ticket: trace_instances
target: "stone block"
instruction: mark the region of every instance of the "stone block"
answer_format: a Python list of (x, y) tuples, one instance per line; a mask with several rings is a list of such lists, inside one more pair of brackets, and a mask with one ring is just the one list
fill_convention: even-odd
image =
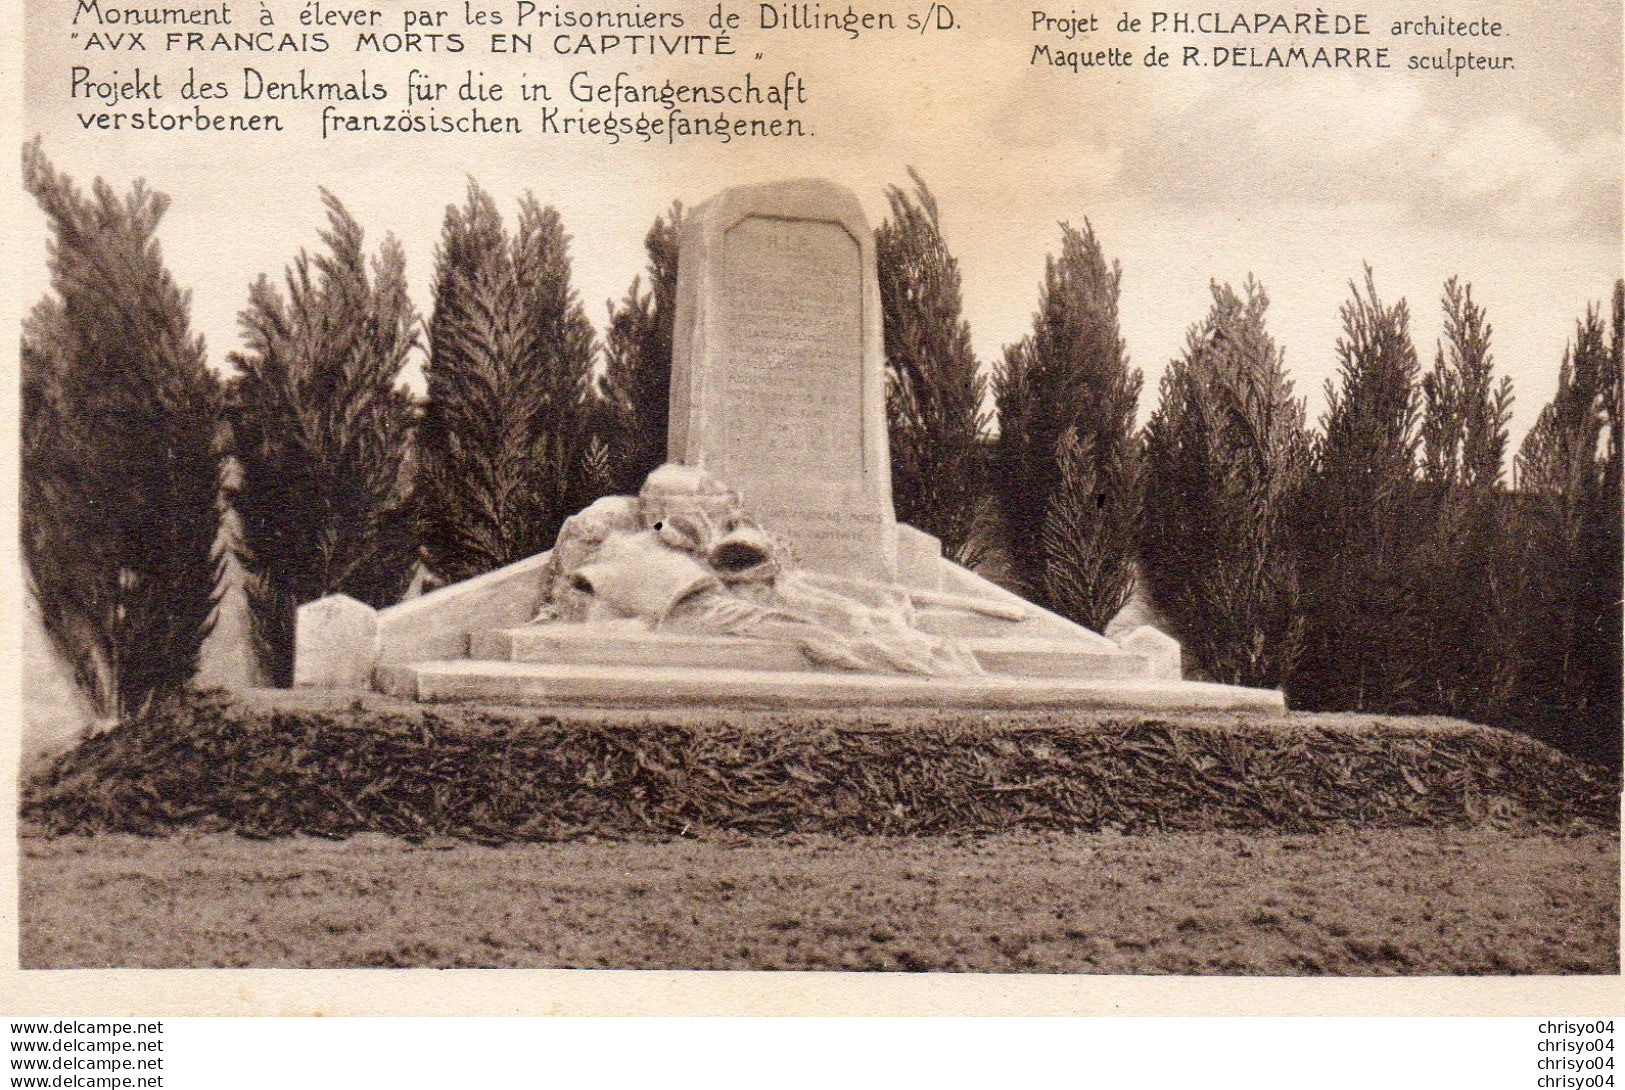
[(333, 687), (370, 686), (373, 668), (380, 664), (466, 656), (470, 633), (526, 624), (532, 619), (543, 598), (542, 578), (550, 553), (544, 552), (476, 577), (446, 586), (379, 611), (340, 594), (300, 606), (296, 625), (294, 674), (296, 685)]
[(1126, 651), (1142, 656), (1148, 663), (1149, 677), (1175, 681), (1182, 678), (1182, 651), (1180, 643), (1172, 637), (1150, 625), (1142, 625), (1118, 639), (1117, 644)]
[(294, 660), (294, 686), (315, 686), (331, 688), (367, 686), (372, 683), (372, 671), (377, 655), (378, 611), (344, 594), (335, 594), (299, 606), (296, 617)]
[(519, 626), (532, 620), (544, 597), (543, 571), (551, 554), (549, 550), (476, 577), (455, 583), (380, 611), (378, 619), (378, 662), (389, 663), (463, 656), (467, 654), (470, 633)]
[(942, 568), (943, 556), (940, 540), (936, 537), (907, 524), (899, 523), (896, 528), (898, 555), (898, 579), (907, 587), (930, 590), (941, 590), (943, 582)]
[(393, 664), (381, 664), (375, 668), (373, 684), (375, 689), (382, 694), (396, 698), (415, 701), (419, 699), (418, 680), (418, 666), (413, 664), (397, 663)]
[(989, 600), (1007, 606), (1020, 608), (1029, 618), (1021, 623), (1023, 636), (1078, 640), (1106, 652), (1116, 650), (1117, 645), (1100, 634), (1032, 604), (1009, 590), (976, 573), (945, 559), (941, 565), (944, 591)]

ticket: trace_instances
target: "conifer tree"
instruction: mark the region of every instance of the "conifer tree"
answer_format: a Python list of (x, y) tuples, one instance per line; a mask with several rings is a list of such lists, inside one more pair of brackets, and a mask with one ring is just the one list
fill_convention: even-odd
[(436, 261), (434, 314), (431, 319), (426, 403), (419, 433), (416, 492), (419, 530), (427, 565), (447, 582), (464, 579), (547, 549), (584, 486), (579, 464), (587, 449), (581, 412), (592, 351), (592, 334), (570, 288), (567, 243), (557, 214), (528, 197), (522, 202), (518, 233), (510, 240), (492, 199), (471, 181), (465, 208), (448, 207)]
[(893, 500), (898, 519), (939, 538), (947, 558), (974, 567), (983, 546), (978, 531), (984, 505), (981, 444), (988, 417), (982, 407), (986, 386), (972, 350), (968, 323), (963, 319), (959, 268), (941, 233), (938, 204), (923, 180), (910, 168), (913, 194), (894, 186), (887, 191), (890, 216), (876, 231), (876, 255), (886, 355), (886, 394)]
[(1294, 396), (1281, 351), (1265, 328), (1268, 294), (1250, 277), (1240, 295), (1229, 285), (1212, 284), (1213, 303), (1205, 320), (1189, 329), (1183, 354), (1171, 362), (1160, 383), (1159, 403), (1144, 429), (1145, 496), (1140, 524), (1141, 569), (1157, 605), (1184, 646), (1188, 663), (1211, 680), (1255, 686), (1281, 686), (1291, 674), (1303, 636), (1297, 616), (1298, 579), (1289, 518), (1308, 469), (1309, 447), (1302, 400)]
[(1471, 287), (1451, 278), (1445, 285), (1443, 302), (1445, 338), (1438, 348), (1433, 368), (1422, 379), (1423, 410), (1421, 429), (1423, 479), (1440, 488), (1464, 488), (1479, 495), (1502, 484), (1513, 394), (1509, 377), (1495, 381), (1490, 341), (1493, 330), (1483, 309), (1473, 300)]
[[(1063, 437), (1057, 453), (1059, 476), (1039, 537), (1045, 561), (1045, 593), (1053, 609), (1076, 622), (1101, 632), (1128, 602), (1136, 586), (1135, 566), (1122, 560), (1135, 556), (1140, 473), (1114, 465), (1098, 466), (1089, 439), (1071, 428)], [(1138, 458), (1138, 451), (1131, 448), (1114, 456)], [(1123, 489), (1136, 490), (1125, 494), (1114, 494)]]
[(1492, 330), (1484, 311), (1472, 298), (1471, 287), (1451, 278), (1443, 289), (1444, 335), (1432, 368), (1422, 379), (1423, 408), (1421, 422), (1424, 535), (1416, 541), (1420, 570), (1418, 597), (1420, 620), (1414, 659), (1424, 681), (1418, 697), (1421, 708), (1490, 722), (1500, 716), (1515, 672), (1517, 626), (1512, 615), (1514, 571), (1503, 520), (1509, 509), (1502, 481), (1513, 397), (1510, 378), (1494, 379), (1490, 345)]
[(1602, 450), (1601, 485), (1593, 510), (1590, 555), (1585, 586), (1588, 608), (1595, 619), (1587, 661), (1588, 707), (1594, 711), (1593, 728), (1596, 744), (1583, 743), (1584, 747), (1615, 770), (1618, 777), (1623, 756), (1620, 724), (1625, 721), (1625, 691), (1621, 691), (1625, 670), (1625, 614), (1621, 602), (1621, 588), (1625, 581), (1625, 467), (1622, 463), (1622, 429), (1625, 425), (1625, 280), (1616, 280), (1611, 299), (1611, 326), (1607, 369), (1600, 399), (1607, 432)]
[(1620, 426), (1622, 358), (1625, 344), (1625, 282), (1615, 283), (1610, 330), (1595, 306), (1581, 319), (1561, 365), (1557, 392), (1525, 439), (1516, 461), (1518, 494), (1523, 504), (1522, 556), (1530, 577), (1523, 603), (1523, 645), (1517, 695), (1519, 718), (1536, 734), (1582, 756), (1617, 765), (1620, 755), (1621, 689), (1620, 585), (1625, 576), (1621, 563)]
[(589, 403), (592, 398), (596, 335), (574, 288), (568, 236), (556, 209), (541, 206), (529, 192), (523, 197), (513, 243), (514, 274), (518, 284), (519, 322), (532, 342), (538, 346), (542, 396), (539, 415), (532, 423), (544, 436), (540, 447), (549, 454), (548, 471), (541, 477), (549, 511), (537, 534), (543, 549), (551, 547), (563, 520), (602, 494), (591, 490), (584, 464), (592, 449)]
[(302, 249), (286, 271), (282, 291), (263, 275), (251, 286), (248, 305), (239, 317), (247, 350), (230, 356), (239, 372), (229, 389), (233, 454), (240, 466), (240, 480), (231, 500), (243, 527), (239, 558), (248, 576), (247, 593), (263, 666), (275, 685), (291, 683), (293, 618), (298, 605), (332, 593), (344, 593), (376, 608), (396, 603), (410, 581), (416, 546), (411, 516), (407, 457), (414, 406), (399, 377), (416, 340), (417, 317), (406, 292), (403, 250), (388, 236), (370, 263), (364, 252), (364, 231), (333, 194), (322, 191), (329, 226), (319, 234), (326, 251), (313, 256)]
[[(1004, 519), (1014, 575), (1024, 592), (1042, 603), (1064, 608), (1075, 617), (1109, 615), (1134, 563), (1128, 535), (1116, 532), (1119, 525), (1132, 525), (1137, 515), (1139, 468), (1133, 422), (1143, 377), (1131, 367), (1117, 318), (1122, 270), (1116, 262), (1108, 266), (1091, 224), (1080, 231), (1062, 223), (1062, 252), (1049, 258), (1031, 334), (1008, 348), (994, 381), (1000, 432), (995, 451), (994, 491)], [(1051, 601), (1043, 529), (1062, 478), (1061, 444), (1074, 431), (1092, 463), (1094, 511), (1073, 502), (1071, 512), (1080, 536), (1071, 548), (1114, 547), (1124, 551), (1082, 561), (1122, 572), (1089, 583), (1108, 597), (1090, 602)], [(1075, 494), (1084, 481), (1080, 476), (1071, 483)]]
[(1414, 710), (1424, 697), (1415, 640), (1419, 624), (1416, 553), (1418, 533), (1416, 465), (1421, 397), (1418, 386), (1419, 364), (1410, 336), (1408, 307), (1403, 300), (1388, 306), (1378, 298), (1371, 269), (1367, 266), (1364, 294), (1351, 282), (1352, 297), (1342, 308), (1344, 332), (1336, 344), (1339, 366), (1336, 384), (1328, 379), (1321, 435), (1316, 446), (1313, 476), (1302, 512), (1302, 560), (1306, 645), (1290, 694), (1301, 707), (1338, 710)]
[(21, 532), (24, 559), (48, 630), (102, 715), (127, 715), (182, 688), (194, 675), (203, 642), (213, 626), (222, 572), (217, 544), (221, 471), (219, 384), (205, 362), (203, 341), (190, 331), (190, 295), (175, 286), (154, 236), (169, 201), (138, 182), (123, 199), (98, 178), (88, 197), (49, 163), (36, 141), (23, 149), (23, 181), (49, 220), (51, 293), (25, 322), (22, 339)]
[(606, 441), (615, 491), (635, 492), (649, 472), (666, 460), (679, 248), (684, 212), (681, 202), (673, 202), (667, 212), (655, 220), (643, 240), (648, 260), (644, 276), (635, 277), (620, 305), (610, 303), (606, 342), (606, 365), (599, 387), (600, 399), (609, 406), (611, 428)]

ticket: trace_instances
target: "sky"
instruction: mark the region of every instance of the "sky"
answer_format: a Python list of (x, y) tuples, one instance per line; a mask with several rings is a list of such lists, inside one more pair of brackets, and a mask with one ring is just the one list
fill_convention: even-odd
[[(1322, 383), (1335, 372), (1340, 306), (1369, 262), (1383, 299), (1406, 298), (1422, 366), (1431, 364), (1441, 327), (1439, 300), (1445, 279), (1459, 275), (1489, 312), (1498, 367), (1515, 380), (1514, 445), (1552, 394), (1564, 345), (1587, 304), (1604, 300), (1621, 271), (1621, 4), (1581, 0), (1539, 5), (1457, 3), (1451, 15), (1489, 14), (1507, 34), (1490, 45), (1461, 39), (1379, 40), (1398, 56), (1468, 49), (1514, 56), (1514, 71), (1462, 73), (1095, 69), (1073, 72), (1032, 65), (1031, 8), (978, 0), (952, 4), (960, 29), (930, 36), (742, 32), (739, 56), (646, 62), (558, 57), (408, 57), (83, 54), (66, 36), (67, 5), (29, 0), (25, 124), (57, 166), (85, 184), (99, 175), (120, 188), (141, 177), (173, 199), (159, 236), (173, 275), (193, 293), (194, 321), (218, 367), (239, 344), (236, 317), (256, 276), (278, 273), (323, 224), (319, 187), (332, 189), (376, 240), (391, 232), (404, 244), (414, 297), (425, 312), (436, 240), (446, 205), (461, 200), (467, 177), (476, 178), (511, 216), (523, 191), (559, 209), (571, 234), (576, 286), (595, 324), (643, 265), (642, 235), (674, 198), (691, 205), (731, 185), (818, 174), (852, 188), (875, 224), (885, 215), (885, 189), (918, 169), (939, 199), (947, 243), (962, 267), (965, 312), (979, 357), (989, 366), (1029, 328), (1046, 254), (1059, 250), (1059, 222), (1090, 223), (1122, 270), (1121, 324), (1134, 364), (1146, 375), (1141, 418), (1153, 408), (1157, 378), (1209, 304), (1209, 282), (1259, 277), (1272, 299), (1268, 322), (1314, 418), (1323, 406)], [(359, 72), (395, 85), (410, 67), (431, 68), (454, 82), (467, 67), (513, 83), (521, 75), (559, 85), (576, 69), (706, 83), (748, 69), (765, 78), (795, 71), (808, 85), (808, 140), (658, 146), (530, 136), (409, 138), (381, 134), (321, 141), (304, 113), (284, 135), (214, 137), (88, 132), (74, 119), (88, 104), (67, 97), (72, 65), (161, 73), (176, 87), (188, 67), (309, 69), (313, 79)], [(37, 213), (20, 225), (26, 259), (18, 274), (27, 300), (47, 291), (44, 223)], [(1355, 7), (1375, 26), (1431, 13), (1396, 3)], [(1098, 35), (1068, 47), (1151, 46), (1159, 41)], [(704, 3), (668, 0), (642, 6), (701, 13)], [(299, 7), (290, 0), (266, 0), (286, 24)], [(400, 4), (371, 0), (394, 26)], [(1129, 2), (1100, 12), (1166, 10)], [(873, 9), (907, 13), (907, 4), (875, 2)]]

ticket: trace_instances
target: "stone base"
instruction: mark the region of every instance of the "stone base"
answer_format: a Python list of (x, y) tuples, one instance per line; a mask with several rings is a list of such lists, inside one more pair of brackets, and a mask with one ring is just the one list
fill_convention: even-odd
[(1281, 692), (1195, 682), (1146, 679), (1085, 680), (994, 675), (974, 678), (941, 678), (814, 671), (530, 663), (462, 659), (379, 666), (374, 681), (385, 694), (427, 703), (477, 702), (498, 705), (583, 708), (672, 708), (693, 707), (787, 709), (947, 708), (998, 711), (1057, 709), (1096, 711), (1136, 710), (1163, 713), (1194, 711), (1278, 713), (1285, 709)]
[[(611, 665), (800, 672), (817, 668), (794, 644), (762, 639), (678, 634), (650, 630), (636, 621), (569, 624), (541, 624), (476, 633), (470, 637), (469, 658), (474, 660), (557, 665)], [(983, 634), (958, 638), (987, 673), (1034, 677), (1065, 677), (1096, 680), (1158, 677), (1157, 666), (1150, 657), (1130, 652), (1102, 640), (1099, 644), (1053, 637)]]
[(795, 646), (774, 641), (747, 638), (688, 635), (653, 632), (637, 621), (575, 624), (542, 624), (478, 633), (471, 636), (469, 658), (476, 660), (555, 665), (603, 665), (792, 671), (811, 670), (812, 665)]
[(955, 678), (846, 673), (815, 669), (794, 645), (755, 639), (684, 635), (653, 631), (638, 621), (527, 625), (541, 596), (546, 553), (378, 612), (339, 596), (307, 604), (298, 613), (296, 684), (329, 688), (372, 684), (384, 692), (426, 702), (467, 701), (556, 707), (960, 708), (992, 711), (1030, 709), (1278, 712), (1285, 709), (1281, 692), (1182, 681), (1179, 642), (1147, 624), (1108, 638), (1024, 601), (1007, 590), (943, 558), (930, 536), (900, 525), (906, 584), (917, 596), (915, 622), (922, 631), (959, 640), (987, 673)]

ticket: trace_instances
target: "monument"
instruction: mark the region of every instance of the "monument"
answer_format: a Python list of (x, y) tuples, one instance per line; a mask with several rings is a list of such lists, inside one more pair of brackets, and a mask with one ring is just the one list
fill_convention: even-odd
[(827, 181), (803, 180), (728, 190), (693, 210), (681, 239), (667, 464), (650, 475), (637, 496), (604, 497), (566, 521), (551, 551), (380, 611), (337, 595), (300, 607), (296, 632), (295, 684), (339, 688), (367, 686), (413, 700), (576, 706), (922, 707), (1281, 711), (1281, 693), (1182, 680), (1178, 642), (1146, 625), (1109, 639), (1046, 611), (942, 557), (937, 540), (894, 519), (884, 407), (884, 357), (872, 233), (854, 196)]

